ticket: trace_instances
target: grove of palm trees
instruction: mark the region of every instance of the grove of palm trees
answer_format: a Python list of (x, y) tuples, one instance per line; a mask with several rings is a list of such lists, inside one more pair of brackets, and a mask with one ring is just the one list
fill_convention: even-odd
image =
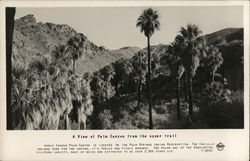
[[(145, 47), (140, 49), (125, 47), (116, 51), (100, 47), (89, 41), (86, 36), (65, 25), (56, 25), (49, 23), (44, 24), (35, 22), (34, 17), (30, 15), (7, 24), (10, 30), (14, 27), (13, 36), (7, 35), (14, 38), (6, 43), (11, 46), (7, 51), (10, 61), (8, 92), (9, 100), (7, 109), (8, 129), (13, 130), (66, 130), (71, 129), (75, 130), (94, 129), (205, 129), (244, 128), (243, 77), (243, 29), (226, 29), (205, 36), (198, 25), (189, 23), (184, 26), (177, 26), (179, 31), (171, 43), (151, 46), (155, 33), (160, 33), (162, 28), (161, 21), (164, 17), (159, 11), (153, 8), (147, 8), (137, 12), (138, 16), (134, 26), (144, 37)], [(87, 71), (88, 67), (92, 69)]]

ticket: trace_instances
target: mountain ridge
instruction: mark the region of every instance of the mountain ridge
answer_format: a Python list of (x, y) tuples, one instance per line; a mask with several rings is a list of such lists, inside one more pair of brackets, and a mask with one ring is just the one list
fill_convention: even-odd
[(228, 42), (232, 41), (233, 40), (243, 40), (243, 28), (226, 28), (219, 30), (215, 32), (204, 35), (205, 38), (208, 44), (212, 44), (219, 40), (219, 41), (223, 39), (227, 41)]
[(56, 24), (48, 22), (47, 23), (37, 22), (33, 14), (28, 15), (15, 20), (15, 24), (13, 38), (13, 47), (12, 58), (13, 62), (19, 62), (27, 66), (30, 62), (34, 60), (38, 57), (44, 55), (49, 55), (54, 50), (55, 46), (64, 45), (72, 37), (77, 36), (81, 36), (85, 40), (84, 43), (85, 52), (81, 58), (77, 62), (77, 72), (81, 74), (85, 72), (92, 72), (96, 71), (105, 66), (121, 58), (130, 58), (137, 52), (142, 49), (135, 47), (129, 47), (115, 50), (105, 49), (105, 47), (95, 45), (93, 42), (89, 41), (87, 37), (81, 33), (79, 33), (71, 27), (65, 24)]

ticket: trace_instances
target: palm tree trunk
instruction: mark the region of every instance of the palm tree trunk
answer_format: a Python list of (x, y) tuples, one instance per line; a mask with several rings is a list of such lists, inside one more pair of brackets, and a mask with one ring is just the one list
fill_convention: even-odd
[(191, 74), (188, 74), (188, 78), (189, 76), (188, 80), (188, 84), (189, 90), (188, 88), (189, 98), (189, 114), (192, 118), (193, 114), (193, 105), (192, 90), (192, 78)]
[[(105, 102), (107, 106), (108, 94), (108, 81), (106, 79), (106, 85), (105, 98)], [(106, 106), (106, 108), (107, 108), (107, 107)]]
[(71, 129), (69, 127), (69, 121), (68, 114), (66, 114), (65, 119), (65, 129), (67, 130)]
[(7, 129), (9, 130), (13, 129), (12, 124), (13, 117), (11, 109), (11, 86), (12, 82), (11, 75), (11, 68), (12, 68), (11, 64), (12, 46), (13, 33), (14, 29), (14, 25), (15, 21), (14, 20), (16, 9), (13, 7), (6, 7), (6, 61), (7, 79), (7, 116)]
[[(81, 118), (80, 120), (79, 118), (79, 122), (78, 122), (79, 124), (78, 127), (79, 125), (78, 130), (86, 130), (86, 119)], [(80, 115), (78, 116), (80, 119)]]
[(212, 83), (214, 83), (214, 72), (210, 73), (212, 74)]
[(77, 70), (76, 69), (76, 61), (77, 60), (73, 59), (73, 71)]
[(122, 95), (123, 87), (123, 73), (121, 73), (121, 81), (120, 90), (119, 90)]
[(148, 96), (149, 112), (149, 129), (153, 129), (152, 113), (151, 100), (151, 61), (150, 46), (150, 38), (148, 35), (147, 39), (147, 43), (148, 47), (147, 45), (148, 51)]
[(141, 55), (139, 52), (139, 79), (138, 92), (138, 109), (137, 107), (138, 111), (140, 109), (140, 105), (141, 91), (141, 83), (142, 79), (141, 81), (142, 77), (141, 72), (142, 74), (141, 69)]
[(221, 79), (223, 86), (225, 83), (224, 81), (225, 77), (224, 64), (224, 62), (221, 66)]
[(86, 130), (86, 119), (83, 123), (83, 127), (84, 125), (83, 130)]
[(120, 97), (120, 92), (118, 87), (119, 83), (116, 83), (115, 88), (115, 92), (116, 90), (115, 95), (118, 97)]
[(177, 119), (180, 120), (181, 119), (180, 108), (180, 97), (179, 92), (180, 94), (179, 90), (180, 92), (180, 85), (179, 87), (180, 82), (179, 84), (179, 80), (180, 79), (176, 78), (176, 91), (177, 105)]
[(139, 79), (138, 92), (138, 105), (137, 109), (139, 110), (140, 109), (140, 105), (141, 91), (141, 76)]
[(80, 124), (81, 125), (80, 113), (80, 109), (78, 108), (77, 112), (78, 118), (78, 130), (82, 129), (81, 128)]
[(188, 99), (188, 88), (187, 77), (187, 73), (185, 70), (184, 77), (184, 84), (185, 88), (184, 86), (185, 90), (184, 88), (185, 100), (187, 103)]

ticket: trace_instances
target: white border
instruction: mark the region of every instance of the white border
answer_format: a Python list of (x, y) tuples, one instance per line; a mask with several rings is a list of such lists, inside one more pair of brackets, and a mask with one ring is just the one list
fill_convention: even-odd
[[(55, 160), (59, 159), (68, 160), (146, 160), (219, 160), (248, 160), (249, 156), (249, 2), (247, 1), (34, 1), (0, 1), (1, 7), (0, 17), (1, 25), (0, 35), (1, 37), (0, 52), (0, 75), (1, 95), (0, 99), (1, 103), (0, 118), (1, 116), (0, 127), (0, 160), (17, 160), (15, 159), (24, 160)], [(96, 130), (76, 131), (71, 130), (67, 131), (58, 131), (54, 130), (48, 131), (6, 131), (6, 98), (5, 71), (6, 67), (5, 60), (5, 7), (78, 7), (103, 7), (142, 6), (231, 6), (240, 5), (244, 6), (244, 88), (244, 95), (245, 129), (229, 129), (225, 130), (221, 129), (191, 130), (124, 130), (100, 131)], [(71, 139), (73, 134), (83, 134), (87, 135), (100, 134), (139, 134), (176, 133), (179, 137), (174, 140), (169, 139), (168, 142), (195, 141), (208, 141), (221, 142), (225, 143), (227, 149), (225, 151), (212, 153), (181, 153), (162, 155), (156, 154), (144, 155), (142, 156), (137, 154), (121, 155), (96, 155), (98, 154), (87, 156), (83, 155), (57, 156), (40, 156), (35, 154), (34, 151), (37, 147), (45, 143), (72, 143), (80, 141)], [(139, 139), (121, 140), (113, 139), (115, 140), (109, 140), (110, 143), (121, 142), (126, 142), (128, 141), (135, 142)], [(107, 142), (108, 140), (104, 139), (102, 140), (95, 140), (99, 142)], [(162, 139), (155, 139), (154, 142), (162, 142)], [(141, 139), (139, 141), (143, 142), (149, 141)]]

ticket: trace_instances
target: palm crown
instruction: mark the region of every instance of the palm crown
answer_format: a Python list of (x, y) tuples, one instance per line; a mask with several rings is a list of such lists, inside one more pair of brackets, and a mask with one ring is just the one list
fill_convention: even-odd
[(161, 29), (158, 27), (160, 27), (159, 16), (158, 12), (152, 9), (153, 8), (149, 8), (143, 11), (143, 12), (138, 19), (136, 25), (138, 27), (140, 27), (140, 31), (143, 32), (146, 37), (151, 37), (153, 34), (156, 28), (157, 30)]
[(72, 55), (72, 59), (76, 60), (80, 57), (81, 57), (83, 53), (82, 54), (83, 43), (83, 39), (79, 37), (73, 37), (69, 39), (67, 43), (68, 47), (68, 51), (69, 49)]
[(189, 24), (188, 23), (187, 28), (182, 27), (180, 31), (180, 35), (177, 36), (175, 40), (176, 41), (181, 44), (181, 47), (183, 51), (183, 53), (181, 56), (185, 61), (183, 62), (186, 69), (187, 71), (188, 69), (193, 76), (194, 76), (197, 68), (199, 66), (199, 62), (200, 58), (204, 53), (205, 52), (204, 49), (205, 42), (204, 38), (199, 35), (202, 33), (196, 25)]

